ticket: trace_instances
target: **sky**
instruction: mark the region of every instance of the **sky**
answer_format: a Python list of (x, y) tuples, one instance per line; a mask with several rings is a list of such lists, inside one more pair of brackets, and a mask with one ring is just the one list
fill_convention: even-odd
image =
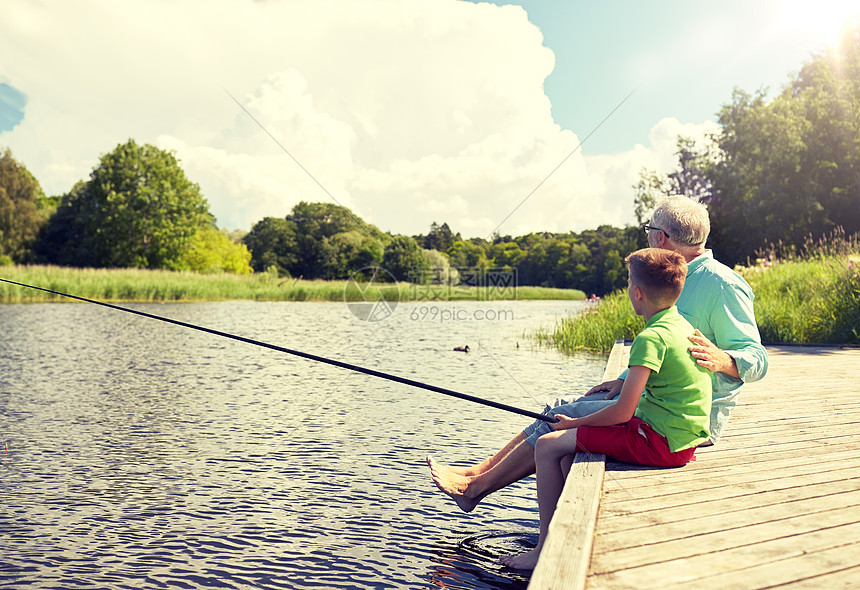
[(427, 233), (432, 222), (445, 223), (465, 237), (575, 231), (635, 223), (632, 187), (642, 169), (671, 171), (678, 134), (700, 140), (715, 129), (718, 110), (730, 101), (733, 89), (779, 91), (810, 57), (835, 42), (843, 24), (860, 13), (855, 0), (592, 1), (533, 0), (481, 2), (458, 0), (76, 0), (6, 0), (0, 25), (0, 144), (35, 175), (48, 195), (64, 194), (79, 180), (86, 180), (101, 156), (130, 138), (174, 152), (188, 178), (199, 185), (220, 228), (248, 230), (266, 216), (284, 217), (298, 201), (340, 203), (385, 232), (410, 235)]

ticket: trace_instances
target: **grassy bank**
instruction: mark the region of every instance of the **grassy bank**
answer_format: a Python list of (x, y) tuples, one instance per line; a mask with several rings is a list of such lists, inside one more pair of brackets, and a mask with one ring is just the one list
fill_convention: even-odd
[[(347, 281), (309, 281), (278, 277), (266, 273), (244, 276), (226, 274), (204, 275), (188, 272), (157, 271), (134, 269), (78, 269), (48, 266), (0, 266), (0, 278), (96, 300), (113, 302), (124, 301), (144, 302), (248, 300), (267, 301), (314, 301), (375, 300), (382, 294), (386, 299), (413, 300), (439, 299), (443, 300), (548, 299), (584, 299), (585, 295), (581, 291), (535, 287), (517, 287), (515, 291), (462, 287), (433, 288), (406, 284), (372, 286), (366, 291), (360, 291)], [(35, 290), (0, 282), (0, 303), (71, 301), (66, 298)]]
[[(805, 254), (782, 260), (772, 255), (762, 257), (755, 265), (737, 269), (751, 285), (755, 294), (754, 308), (762, 340), (767, 343), (801, 343), (860, 344), (860, 246), (856, 240), (844, 240), (837, 248), (829, 243), (806, 249)], [(618, 292), (607, 297), (578, 315), (564, 318), (553, 327), (534, 335), (540, 343), (555, 346), (564, 351), (586, 350), (609, 351), (616, 338), (633, 338), (644, 325), (643, 320), (634, 314), (625, 292)]]
[(566, 352), (585, 350), (604, 352), (609, 351), (617, 338), (633, 338), (644, 326), (644, 320), (635, 314), (625, 291), (620, 291), (591, 304), (579, 314), (561, 318), (552, 329), (539, 331), (534, 335), (540, 344), (554, 346)]
[(771, 267), (755, 267), (744, 269), (742, 273), (756, 292), (755, 309), (758, 326), (764, 342), (805, 343), (860, 344), (860, 256), (842, 257), (821, 257), (817, 259), (783, 262)]

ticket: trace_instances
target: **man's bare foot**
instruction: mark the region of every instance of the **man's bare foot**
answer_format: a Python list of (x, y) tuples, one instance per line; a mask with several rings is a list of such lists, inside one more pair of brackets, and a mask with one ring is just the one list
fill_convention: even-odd
[(479, 473), (473, 468), (459, 467), (444, 465), (434, 461), (433, 467), (434, 467), (441, 473), (447, 472), (455, 476), (469, 478), (475, 477)]
[(462, 511), (467, 512), (471, 512), (480, 502), (481, 497), (469, 497), (468, 495), (471, 478), (457, 474), (443, 465), (436, 462), (433, 458), (428, 455), (426, 459), (427, 463), (430, 468), (432, 478), (437, 488), (451, 497)]
[(525, 570), (534, 570), (537, 564), (540, 551), (537, 547), (525, 553), (518, 555), (504, 555), (499, 558), (501, 563), (506, 566), (511, 568)]
[(473, 477), (478, 474), (476, 472), (473, 468), (458, 467), (454, 466), (451, 466), (436, 464), (444, 470), (446, 470), (456, 475), (464, 477)]

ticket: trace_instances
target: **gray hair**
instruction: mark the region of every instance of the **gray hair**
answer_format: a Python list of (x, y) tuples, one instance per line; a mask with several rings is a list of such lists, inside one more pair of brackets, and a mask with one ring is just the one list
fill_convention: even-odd
[(699, 202), (684, 196), (671, 196), (661, 200), (654, 211), (651, 220), (653, 225), (664, 230), (668, 238), (680, 244), (691, 246), (698, 246), (706, 242), (710, 231), (710, 223), (707, 209)]

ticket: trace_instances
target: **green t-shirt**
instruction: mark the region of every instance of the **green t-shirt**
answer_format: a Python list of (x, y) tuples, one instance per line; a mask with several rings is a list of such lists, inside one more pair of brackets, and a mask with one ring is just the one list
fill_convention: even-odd
[(712, 392), (710, 372), (697, 364), (688, 349), (691, 343), (687, 338), (695, 332), (693, 326), (679, 314), (677, 308), (673, 306), (654, 315), (634, 340), (630, 351), (629, 366), (644, 366), (652, 370), (634, 415), (646, 422), (657, 432), (667, 439), (670, 451), (675, 452), (700, 444), (708, 439)]

